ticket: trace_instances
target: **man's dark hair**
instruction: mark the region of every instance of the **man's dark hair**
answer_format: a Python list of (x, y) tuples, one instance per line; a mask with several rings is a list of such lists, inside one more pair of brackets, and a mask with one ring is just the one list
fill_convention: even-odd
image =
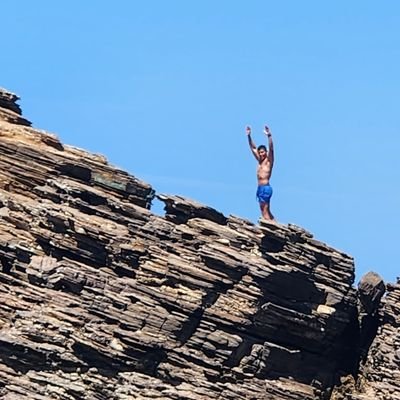
[(265, 145), (260, 145), (257, 147), (257, 151), (263, 150), (267, 152), (267, 149)]

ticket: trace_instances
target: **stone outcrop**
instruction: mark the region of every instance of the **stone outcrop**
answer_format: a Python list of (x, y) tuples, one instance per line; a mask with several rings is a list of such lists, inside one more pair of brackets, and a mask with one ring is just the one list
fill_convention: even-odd
[(61, 143), (55, 136), (32, 128), (20, 114), (15, 95), (0, 91), (0, 399), (257, 399), (282, 400), (351, 399), (396, 399), (399, 379), (399, 285), (388, 285), (388, 294), (369, 314), (377, 324), (374, 330), (361, 319), (357, 291), (354, 287), (354, 263), (351, 257), (313, 238), (311, 234), (300, 227), (262, 221), (257, 225), (238, 217), (225, 215), (211, 208), (180, 196), (156, 194), (165, 205), (165, 217), (151, 213), (151, 203), (157, 196), (150, 185), (108, 164), (104, 158)]
[(2, 120), (16, 124), (31, 126), (31, 122), (27, 120), (21, 116), (22, 112), (20, 107), (17, 103), (17, 100), (19, 100), (18, 96), (4, 89), (0, 88), (0, 120)]
[(400, 399), (400, 281), (398, 280), (396, 284), (389, 284), (387, 287), (388, 293), (383, 301), (380, 313), (380, 321), (377, 334), (373, 341), (365, 360), (362, 363), (360, 386), (362, 391), (366, 393), (362, 396), (353, 396), (354, 399), (367, 399), (371, 398), (382, 399), (391, 398), (396, 399)]
[[(372, 314), (362, 316), (362, 325), (368, 326), (367, 331), (374, 333), (365, 339), (362, 346), (364, 351), (361, 352), (359, 370), (356, 378), (349, 376), (341, 378), (341, 385), (337, 385), (332, 396), (332, 400), (368, 400), (375, 399), (379, 400), (394, 399), (400, 399), (400, 280), (398, 279), (397, 283), (387, 285), (387, 295), (383, 299), (377, 311), (376, 319)], [(381, 281), (372, 275), (368, 274), (367, 281), (371, 282), (375, 281), (375, 288), (369, 292), (377, 294), (377, 287), (381, 287)], [(371, 289), (372, 285), (367, 285)]]

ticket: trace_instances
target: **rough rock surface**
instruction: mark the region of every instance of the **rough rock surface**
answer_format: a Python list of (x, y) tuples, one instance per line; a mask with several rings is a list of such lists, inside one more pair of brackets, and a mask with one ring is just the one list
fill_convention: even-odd
[(15, 102), (20, 99), (18, 96), (0, 87), (0, 120), (8, 121), (9, 122), (28, 126), (32, 123), (21, 116), (22, 112), (20, 106)]
[(63, 144), (53, 135), (31, 128), (29, 122), (21, 117), (16, 96), (1, 89), (0, 96), (0, 399), (260, 399), (279, 400), (350, 399), (396, 399), (399, 379), (399, 284), (391, 286), (374, 318), (379, 318), (378, 335), (360, 345), (363, 330), (358, 309), (357, 291), (353, 288), (354, 264), (351, 257), (319, 241), (300, 227), (260, 221), (260, 226), (234, 216), (227, 217), (211, 208), (181, 197), (159, 194), (158, 198), (166, 204), (166, 217), (153, 214), (150, 209), (155, 193), (150, 185), (125, 172), (110, 166), (104, 158)]
[(355, 381), (352, 377), (342, 377), (342, 384), (337, 387), (332, 396), (332, 400), (383, 400), (400, 399), (400, 280), (398, 279), (397, 283), (387, 285), (387, 295), (382, 301), (375, 324), (369, 320), (368, 324), (374, 326), (375, 336), (371, 338), (372, 344), (368, 343), (364, 347), (369, 349), (368, 353), (361, 355), (360, 370)]
[(385, 293), (386, 290), (384, 282), (381, 277), (377, 274), (373, 272), (367, 272), (361, 279), (358, 285), (358, 296), (360, 300), (361, 309), (360, 311), (373, 316), (378, 309), (382, 297)]

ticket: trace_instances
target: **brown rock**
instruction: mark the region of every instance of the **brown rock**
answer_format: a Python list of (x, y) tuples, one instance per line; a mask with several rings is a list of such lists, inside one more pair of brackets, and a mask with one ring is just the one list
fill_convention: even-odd
[[(357, 293), (353, 287), (354, 263), (351, 257), (313, 238), (312, 234), (297, 226), (260, 221), (260, 226), (234, 216), (227, 217), (216, 210), (180, 196), (157, 195), (166, 205), (166, 218), (153, 214), (150, 209), (155, 193), (150, 185), (108, 164), (104, 158), (60, 143), (55, 136), (3, 119), (0, 123), (0, 367), (0, 399), (232, 399), (306, 400), (325, 399), (345, 392), (348, 399), (362, 399), (365, 393), (373, 393), (376, 398), (395, 398), (398, 392), (399, 285), (388, 286), (389, 293), (379, 309), (379, 328), (360, 363), (360, 329), (358, 324)], [(13, 95), (3, 91), (0, 109), (18, 113)], [(356, 377), (352, 386), (348, 384), (350, 374)]]

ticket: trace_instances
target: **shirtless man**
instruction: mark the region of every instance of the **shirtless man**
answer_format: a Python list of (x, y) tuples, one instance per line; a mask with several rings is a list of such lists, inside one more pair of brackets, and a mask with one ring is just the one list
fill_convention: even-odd
[(274, 162), (274, 150), (271, 132), (267, 126), (264, 127), (264, 132), (268, 138), (268, 152), (265, 145), (261, 145), (257, 148), (251, 137), (251, 129), (248, 125), (246, 128), (246, 133), (248, 138), (248, 142), (251, 150), (258, 162), (257, 171), (257, 176), (258, 186), (256, 195), (259, 202), (262, 215), (263, 218), (269, 220), (275, 220), (270, 210), (270, 199), (273, 193), (272, 188), (269, 184)]

